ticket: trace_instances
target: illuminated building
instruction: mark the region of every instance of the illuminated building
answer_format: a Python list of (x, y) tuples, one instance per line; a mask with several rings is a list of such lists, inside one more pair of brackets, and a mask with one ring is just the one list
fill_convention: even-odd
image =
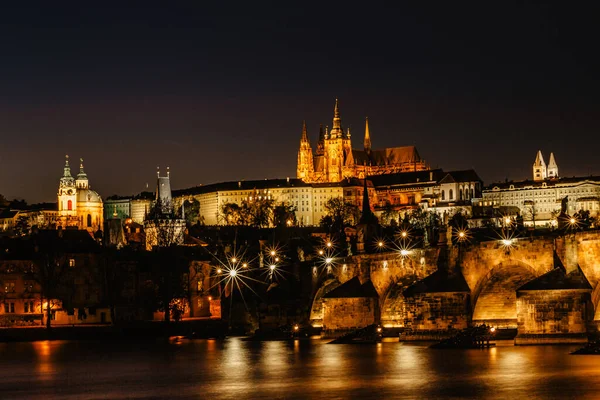
[(77, 227), (77, 229), (84, 229), (91, 233), (102, 230), (103, 226), (103, 203), (99, 194), (90, 188), (87, 175), (84, 171), (83, 164), (83, 159), (80, 159), (80, 171), (76, 178), (72, 177), (69, 162), (69, 156), (66, 157), (63, 175), (60, 180), (58, 192), (58, 216), (57, 226), (68, 227)]
[(363, 149), (352, 149), (350, 130), (342, 127), (338, 101), (336, 99), (332, 129), (325, 128), (325, 132), (321, 126), (316, 152), (313, 154), (305, 123), (303, 125), (300, 146), (298, 154), (297, 177), (302, 180), (309, 183), (322, 182), (339, 182), (344, 179), (369, 177), (378, 175), (402, 172), (427, 170), (428, 168), (425, 162), (419, 155), (415, 147), (411, 146), (388, 148), (381, 150), (372, 150), (371, 145), (371, 138), (367, 119), (365, 123), (365, 131)]
[(518, 213), (523, 217), (525, 226), (546, 227), (552, 226), (561, 208), (562, 199), (568, 197), (566, 214), (572, 215), (581, 210), (590, 211), (590, 215), (594, 217), (600, 214), (600, 176), (576, 177), (559, 177), (558, 170), (554, 155), (550, 155), (550, 163), (546, 166), (542, 154), (538, 151), (533, 167), (533, 175), (531, 180), (511, 181), (491, 184), (483, 190), (482, 206), (498, 210), (498, 214), (514, 214)]

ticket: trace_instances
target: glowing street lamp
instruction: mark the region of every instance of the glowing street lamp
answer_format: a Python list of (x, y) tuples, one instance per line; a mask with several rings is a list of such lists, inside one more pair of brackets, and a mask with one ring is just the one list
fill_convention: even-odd
[(248, 268), (248, 264), (247, 263), (243, 263), (242, 266), (244, 268)]
[(408, 236), (408, 232), (406, 231), (402, 231), (400, 235), (403, 238), (407, 238)]
[(328, 256), (325, 260), (326, 265), (327, 264), (331, 264), (333, 262), (333, 258), (329, 257)]
[(271, 264), (269, 267), (271, 271), (274, 271), (276, 269), (276, 265), (275, 264)]
[(236, 261), (238, 261), (236, 257), (234, 257), (236, 256), (232, 257), (230, 261), (234, 264), (238, 262)]
[(229, 273), (230, 277), (234, 278), (235, 277), (237, 276), (237, 271), (234, 269), (230, 270)]
[(330, 241), (329, 240), (326, 244), (327, 247), (330, 248), (332, 247), (333, 243)]
[(319, 248), (318, 253), (319, 255), (323, 255), (324, 254), (324, 250), (320, 249)]
[(218, 273), (216, 274), (221, 274), (222, 273), (222, 269), (221, 268), (217, 268), (216, 272)]

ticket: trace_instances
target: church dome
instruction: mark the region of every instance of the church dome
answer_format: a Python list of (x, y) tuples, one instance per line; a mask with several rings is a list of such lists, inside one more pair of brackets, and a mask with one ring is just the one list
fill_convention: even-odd
[(77, 201), (80, 203), (90, 202), (91, 203), (102, 203), (102, 199), (98, 193), (90, 189), (78, 189), (77, 192)]

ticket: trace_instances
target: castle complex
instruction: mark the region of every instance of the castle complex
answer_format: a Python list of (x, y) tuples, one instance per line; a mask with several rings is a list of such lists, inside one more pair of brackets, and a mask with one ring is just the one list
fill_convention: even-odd
[(314, 155), (304, 122), (298, 155), (297, 177), (307, 183), (336, 182), (349, 178), (362, 178), (366, 176), (379, 175), (403, 172), (428, 170), (428, 166), (421, 158), (414, 146), (387, 148), (380, 150), (372, 150), (368, 123), (366, 119), (363, 149), (352, 149), (350, 129), (343, 130), (341, 122), (338, 100), (336, 99), (332, 129), (330, 131), (327, 126), (324, 132), (321, 125), (316, 151)]

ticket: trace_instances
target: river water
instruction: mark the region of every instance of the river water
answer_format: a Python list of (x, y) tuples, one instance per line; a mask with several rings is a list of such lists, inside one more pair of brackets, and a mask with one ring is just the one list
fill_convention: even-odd
[(399, 399), (472, 398), (499, 399), (600, 398), (600, 356), (572, 356), (567, 353), (580, 346), (515, 347), (505, 346), (482, 350), (433, 350), (422, 344), (386, 342), (375, 345), (334, 345), (319, 341), (269, 342), (245, 342), (236, 337), (223, 340), (142, 341), (138, 342), (49, 341), (29, 343), (0, 343), (0, 399), (78, 399), (82, 398), (99, 399), (249, 399)]

